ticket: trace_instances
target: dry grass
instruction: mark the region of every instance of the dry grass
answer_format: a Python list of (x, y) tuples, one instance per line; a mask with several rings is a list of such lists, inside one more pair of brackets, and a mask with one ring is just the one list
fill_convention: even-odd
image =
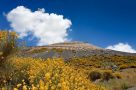
[(136, 69), (135, 68), (131, 68), (129, 69), (125, 69), (121, 71), (123, 72), (120, 72), (123, 77), (122, 79), (125, 81), (129, 82), (132, 86), (136, 86), (136, 78), (135, 80), (136, 74)]

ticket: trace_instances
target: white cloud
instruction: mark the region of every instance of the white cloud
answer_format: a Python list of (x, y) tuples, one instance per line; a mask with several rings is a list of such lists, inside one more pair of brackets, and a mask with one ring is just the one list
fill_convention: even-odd
[(6, 15), (7, 19), (11, 24), (10, 25), (14, 31), (16, 31), (20, 36), (22, 38), (29, 35), (29, 33), (30, 33), (34, 34), (32, 35), (39, 39), (38, 45), (43, 45), (55, 43), (67, 41), (68, 31), (72, 23), (71, 22), (69, 19), (64, 19), (63, 15), (59, 15), (52, 13), (50, 14), (46, 12), (45, 11), (44, 9), (40, 9), (36, 11), (33, 12), (29, 9), (23, 6), (18, 6), (18, 7), (12, 10)]
[(119, 44), (112, 45), (107, 47), (106, 49), (109, 49), (119, 51), (132, 53), (136, 53), (136, 50), (132, 48), (129, 44), (125, 43), (117, 43)]

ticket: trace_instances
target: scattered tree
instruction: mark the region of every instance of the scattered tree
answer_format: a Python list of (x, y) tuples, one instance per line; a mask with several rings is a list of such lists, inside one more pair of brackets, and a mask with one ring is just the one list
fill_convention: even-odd
[(7, 56), (9, 56), (17, 47), (17, 37), (18, 37), (16, 33), (17, 32), (10, 31), (12, 32), (4, 30), (2, 31), (0, 31), (0, 65), (5, 59), (6, 61)]

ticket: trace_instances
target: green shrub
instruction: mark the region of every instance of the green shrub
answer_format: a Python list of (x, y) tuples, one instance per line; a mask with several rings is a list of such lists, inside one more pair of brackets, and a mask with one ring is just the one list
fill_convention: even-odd
[(132, 87), (133, 86), (126, 84), (128, 83), (123, 83), (121, 86), (122, 90), (125, 90)]
[(114, 78), (114, 76), (111, 71), (104, 71), (103, 74), (103, 78), (102, 79), (107, 81)]
[(102, 74), (98, 71), (92, 71), (89, 75), (90, 80), (93, 81), (98, 80), (96, 79), (101, 79)]

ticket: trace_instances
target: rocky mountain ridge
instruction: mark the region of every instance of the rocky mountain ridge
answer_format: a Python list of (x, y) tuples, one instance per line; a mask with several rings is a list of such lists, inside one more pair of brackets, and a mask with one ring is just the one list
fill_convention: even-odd
[(101, 48), (91, 44), (82, 42), (75, 41), (73, 42), (67, 42), (59, 43), (43, 46), (27, 47), (29, 48), (23, 49), (23, 50), (21, 54), (21, 56), (27, 56), (37, 58), (48, 58), (57, 57), (61, 57), (65, 59), (67, 59), (75, 57), (84, 57), (93, 55), (110, 56), (116, 55), (123, 56), (136, 56), (136, 54), (128, 53), (117, 51), (105, 49)]

